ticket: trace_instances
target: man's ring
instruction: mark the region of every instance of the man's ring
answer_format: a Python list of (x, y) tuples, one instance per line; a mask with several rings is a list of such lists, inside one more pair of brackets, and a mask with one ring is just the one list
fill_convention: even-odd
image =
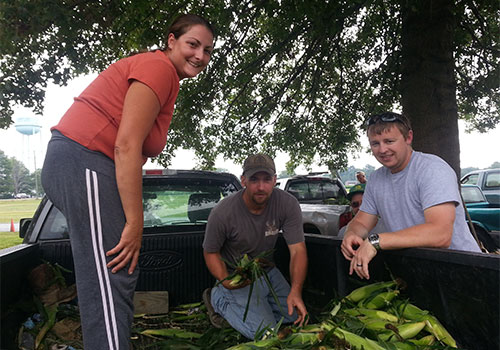
[(361, 264), (356, 264), (356, 266), (360, 267), (364, 266)]

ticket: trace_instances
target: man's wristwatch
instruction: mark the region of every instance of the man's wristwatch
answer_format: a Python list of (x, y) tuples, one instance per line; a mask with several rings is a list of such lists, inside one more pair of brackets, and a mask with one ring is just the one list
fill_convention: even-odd
[(368, 239), (369, 243), (370, 243), (374, 246), (377, 251), (381, 250), (379, 243), (379, 235), (375, 233), (373, 233), (369, 235), (367, 239)]

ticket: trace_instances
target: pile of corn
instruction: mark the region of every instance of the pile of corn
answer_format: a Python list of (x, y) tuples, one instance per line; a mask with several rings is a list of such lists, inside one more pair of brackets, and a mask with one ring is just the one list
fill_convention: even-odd
[(267, 349), (311, 349), (324, 350), (333, 349), (382, 350), (386, 349), (403, 350), (432, 349), (449, 349), (457, 347), (456, 342), (448, 332), (437, 319), (427, 311), (421, 309), (401, 297), (398, 283), (394, 281), (389, 281), (370, 284), (356, 289), (338, 303), (327, 313), (322, 315), (320, 323), (307, 325), (302, 327), (290, 327), (273, 330), (267, 330), (267, 334), (260, 340), (236, 345), (228, 349), (234, 350)]

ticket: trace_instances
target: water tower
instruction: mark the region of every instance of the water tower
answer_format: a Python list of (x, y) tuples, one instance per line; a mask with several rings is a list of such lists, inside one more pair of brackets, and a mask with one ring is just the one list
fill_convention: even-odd
[(27, 168), (31, 171), (35, 171), (37, 167), (36, 160), (36, 147), (30, 144), (30, 138), (33, 138), (33, 135), (37, 134), (41, 131), (41, 126), (36, 117), (20, 117), (16, 119), (15, 128), (16, 130), (23, 135), (23, 161)]

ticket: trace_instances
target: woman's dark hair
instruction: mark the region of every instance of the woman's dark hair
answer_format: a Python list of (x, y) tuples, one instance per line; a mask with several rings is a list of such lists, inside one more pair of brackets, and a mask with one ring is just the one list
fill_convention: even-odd
[(165, 42), (168, 42), (168, 37), (171, 33), (177, 39), (182, 35), (188, 31), (192, 26), (197, 25), (202, 25), (206, 27), (212, 34), (215, 38), (215, 31), (212, 25), (204, 18), (200, 16), (193, 14), (184, 14), (175, 18), (170, 27), (167, 34)]
[[(212, 25), (204, 18), (200, 16), (193, 14), (182, 14), (175, 18), (170, 26), (167, 34), (165, 38), (165, 45), (164, 49), (160, 49), (163, 51), (167, 49), (168, 43), (168, 38), (169, 34), (173, 34), (176, 39), (187, 32), (192, 26), (197, 25), (202, 25), (208, 29), (212, 34), (215, 38), (215, 31)], [(153, 52), (158, 49), (146, 50), (148, 49), (142, 49), (138, 51), (132, 52), (127, 56), (133, 56), (140, 53)]]

